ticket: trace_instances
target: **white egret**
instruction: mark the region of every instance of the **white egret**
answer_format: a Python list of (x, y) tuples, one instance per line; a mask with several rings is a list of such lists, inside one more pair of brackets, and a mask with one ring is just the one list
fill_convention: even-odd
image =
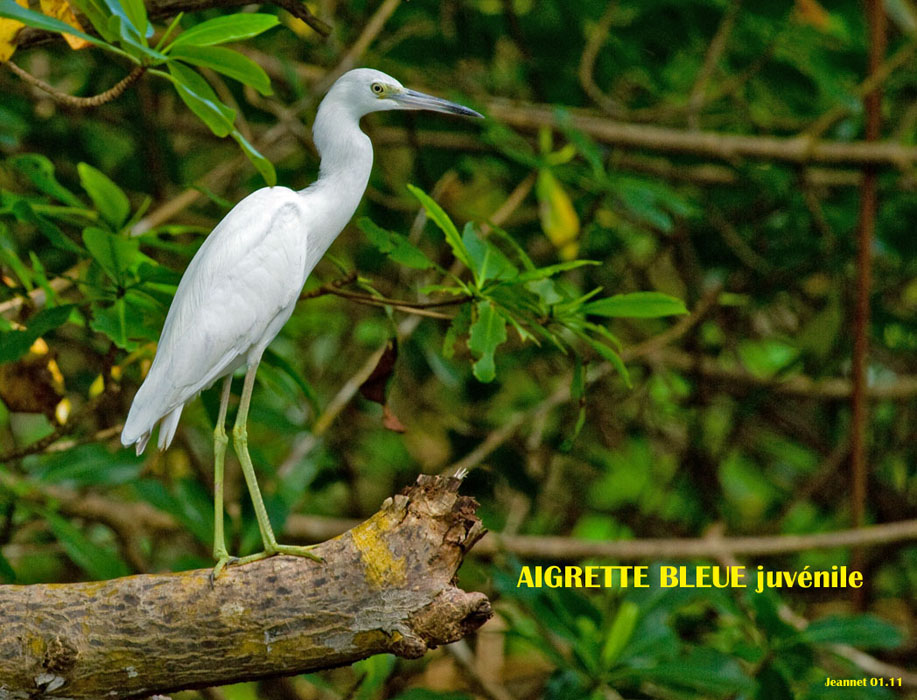
[[(389, 110), (428, 110), (481, 118), (478, 112), (445, 100), (408, 89), (387, 74), (371, 69), (353, 69), (339, 78), (321, 101), (313, 127), (313, 140), (322, 160), (318, 180), (301, 192), (278, 186), (259, 189), (239, 202), (215, 228), (192, 259), (181, 280), (169, 309), (152, 366), (133, 401), (120, 438), (125, 446), (135, 445), (138, 455), (143, 451), (155, 426), (160, 423), (158, 445), (163, 450), (172, 442), (184, 405), (219, 379), (224, 378), (214, 439), (215, 491), (214, 577), (230, 562), (247, 562), (279, 553), (311, 557), (308, 547), (278, 544), (265, 509), (247, 447), (246, 423), (256, 372), (263, 352), (290, 317), (307, 277), (355, 212), (368, 183), (373, 159), (371, 140), (359, 129), (359, 119), (370, 112)], [(232, 431), (234, 444), (254, 508), (264, 548), (261, 553), (237, 559), (228, 556), (223, 533), (223, 472), (227, 439), (225, 424), (233, 371), (247, 366), (237, 417)]]

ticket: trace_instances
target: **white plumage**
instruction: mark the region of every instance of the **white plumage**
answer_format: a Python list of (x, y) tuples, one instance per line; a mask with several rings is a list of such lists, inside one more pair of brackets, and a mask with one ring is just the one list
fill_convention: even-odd
[[(265, 542), (265, 555), (296, 549), (275, 544), (248, 457), (245, 426), (254, 373), (265, 349), (291, 315), (308, 275), (353, 215), (368, 183), (373, 157), (371, 141), (359, 128), (359, 119), (369, 112), (396, 109), (422, 109), (481, 117), (478, 113), (456, 104), (404, 88), (396, 79), (372, 69), (355, 69), (339, 77), (320, 104), (313, 128), (313, 139), (321, 158), (319, 179), (302, 192), (282, 187), (261, 188), (238, 203), (214, 229), (192, 260), (182, 278), (166, 318), (154, 361), (132, 404), (120, 438), (125, 446), (134, 445), (140, 455), (158, 422), (160, 426), (158, 446), (165, 450), (173, 439), (184, 405), (213, 383), (245, 365), (248, 369), (234, 435)], [(229, 383), (224, 384), (219, 421), (215, 435), (218, 531), (214, 549), (219, 560), (216, 574), (228, 558), (222, 543), (222, 462), (227, 438), (223, 427), (229, 396)]]

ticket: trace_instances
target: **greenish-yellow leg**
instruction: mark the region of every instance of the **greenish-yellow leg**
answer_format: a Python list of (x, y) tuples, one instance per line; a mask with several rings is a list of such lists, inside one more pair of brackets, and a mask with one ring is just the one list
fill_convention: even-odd
[(225, 378), (221, 396), (218, 418), (214, 433), (214, 511), (215, 515), (213, 555), (217, 562), (212, 572), (212, 580), (218, 576), (226, 564), (234, 559), (229, 556), (225, 543), (223, 510), (224, 506), (224, 497), (223, 492), (225, 455), (228, 439), (225, 429), (225, 423), (231, 388), (232, 377), (230, 375)]
[(247, 370), (244, 382), (239, 409), (233, 430), (234, 447), (239, 459), (255, 512), (264, 547), (264, 552), (240, 558), (236, 561), (241, 564), (271, 556), (279, 553), (297, 556), (302, 556), (321, 561), (321, 558), (311, 552), (312, 546), (281, 545), (277, 543), (265, 508), (247, 447), (247, 416), (257, 368), (255, 364)]

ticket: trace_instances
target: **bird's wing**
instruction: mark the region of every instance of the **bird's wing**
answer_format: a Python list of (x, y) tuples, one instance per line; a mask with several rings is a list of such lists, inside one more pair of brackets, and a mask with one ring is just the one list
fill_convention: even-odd
[(221, 376), (244, 363), (250, 350), (263, 350), (290, 315), (305, 281), (308, 229), (299, 195), (289, 189), (276, 187), (260, 189), (237, 204), (212, 232), (196, 254), (182, 278), (168, 313), (151, 370), (134, 400), (130, 414), (137, 414), (137, 422), (129, 415), (124, 431), (134, 422), (135, 431), (146, 432), (163, 416), (189, 400)]

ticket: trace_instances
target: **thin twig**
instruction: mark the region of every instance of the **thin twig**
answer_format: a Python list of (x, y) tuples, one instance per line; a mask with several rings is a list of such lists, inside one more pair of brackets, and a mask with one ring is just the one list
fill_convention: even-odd
[(90, 97), (83, 97), (73, 96), (58, 90), (49, 84), (27, 72), (11, 61), (7, 61), (6, 65), (25, 82), (48, 94), (54, 101), (67, 106), (78, 108), (93, 108), (114, 100), (119, 97), (146, 72), (147, 66), (135, 66), (127, 76), (106, 91)]
[(596, 83), (594, 77), (595, 64), (600, 50), (608, 36), (617, 8), (617, 2), (609, 2), (604, 12), (596, 25), (589, 34), (581, 55), (578, 72), (579, 81), (585, 93), (604, 111), (611, 116), (617, 118), (622, 118), (626, 112), (619, 102), (606, 94)]
[(447, 651), (468, 676), (473, 685), (479, 689), (488, 700), (515, 700), (503, 685), (492, 680), (482, 677), (474, 663), (474, 656), (467, 642), (461, 640), (444, 647)]
[[(868, 75), (856, 88), (853, 92), (854, 96), (864, 99), (874, 91), (880, 89), (896, 70), (909, 62), (917, 49), (917, 41), (912, 41), (900, 48), (889, 58)], [(805, 134), (811, 138), (818, 139), (832, 127), (835, 123), (851, 113), (852, 107), (849, 101), (832, 108), (821, 115), (805, 130)]]
[[(852, 384), (850, 380), (838, 377), (817, 379), (804, 375), (795, 375), (788, 377), (760, 377), (745, 370), (728, 367), (719, 359), (707, 356), (698, 356), (672, 348), (666, 348), (637, 357), (632, 360), (666, 367), (720, 381), (725, 389), (732, 391), (742, 391), (747, 387), (767, 389), (777, 394), (830, 401), (841, 401), (850, 399), (852, 392)], [(901, 375), (892, 381), (866, 387), (866, 395), (874, 400), (908, 401), (917, 396), (917, 375)]]
[(704, 104), (708, 84), (725, 49), (735, 24), (741, 5), (741, 0), (734, 0), (723, 16), (705, 55), (704, 61), (692, 87), (687, 106), (687, 118), (690, 128), (699, 129), (699, 116)]
[(358, 61), (383, 29), (385, 24), (402, 0), (385, 0), (375, 11), (359, 36), (339, 61), (335, 68), (327, 72), (320, 82), (315, 87), (314, 93), (322, 94), (343, 74), (356, 66)]
[(330, 294), (335, 290), (347, 285), (351, 283), (357, 279), (357, 273), (353, 271), (340, 278), (336, 279), (324, 284), (317, 288), (301, 294), (299, 298), (301, 300), (319, 297)]
[[(48, 301), (45, 289), (37, 287), (25, 295), (21, 295), (0, 303), (0, 316), (11, 319), (23, 306), (40, 310)], [(69, 289), (90, 263), (87, 258), (77, 263), (59, 276), (49, 281), (49, 287), (55, 294), (59, 294)]]

